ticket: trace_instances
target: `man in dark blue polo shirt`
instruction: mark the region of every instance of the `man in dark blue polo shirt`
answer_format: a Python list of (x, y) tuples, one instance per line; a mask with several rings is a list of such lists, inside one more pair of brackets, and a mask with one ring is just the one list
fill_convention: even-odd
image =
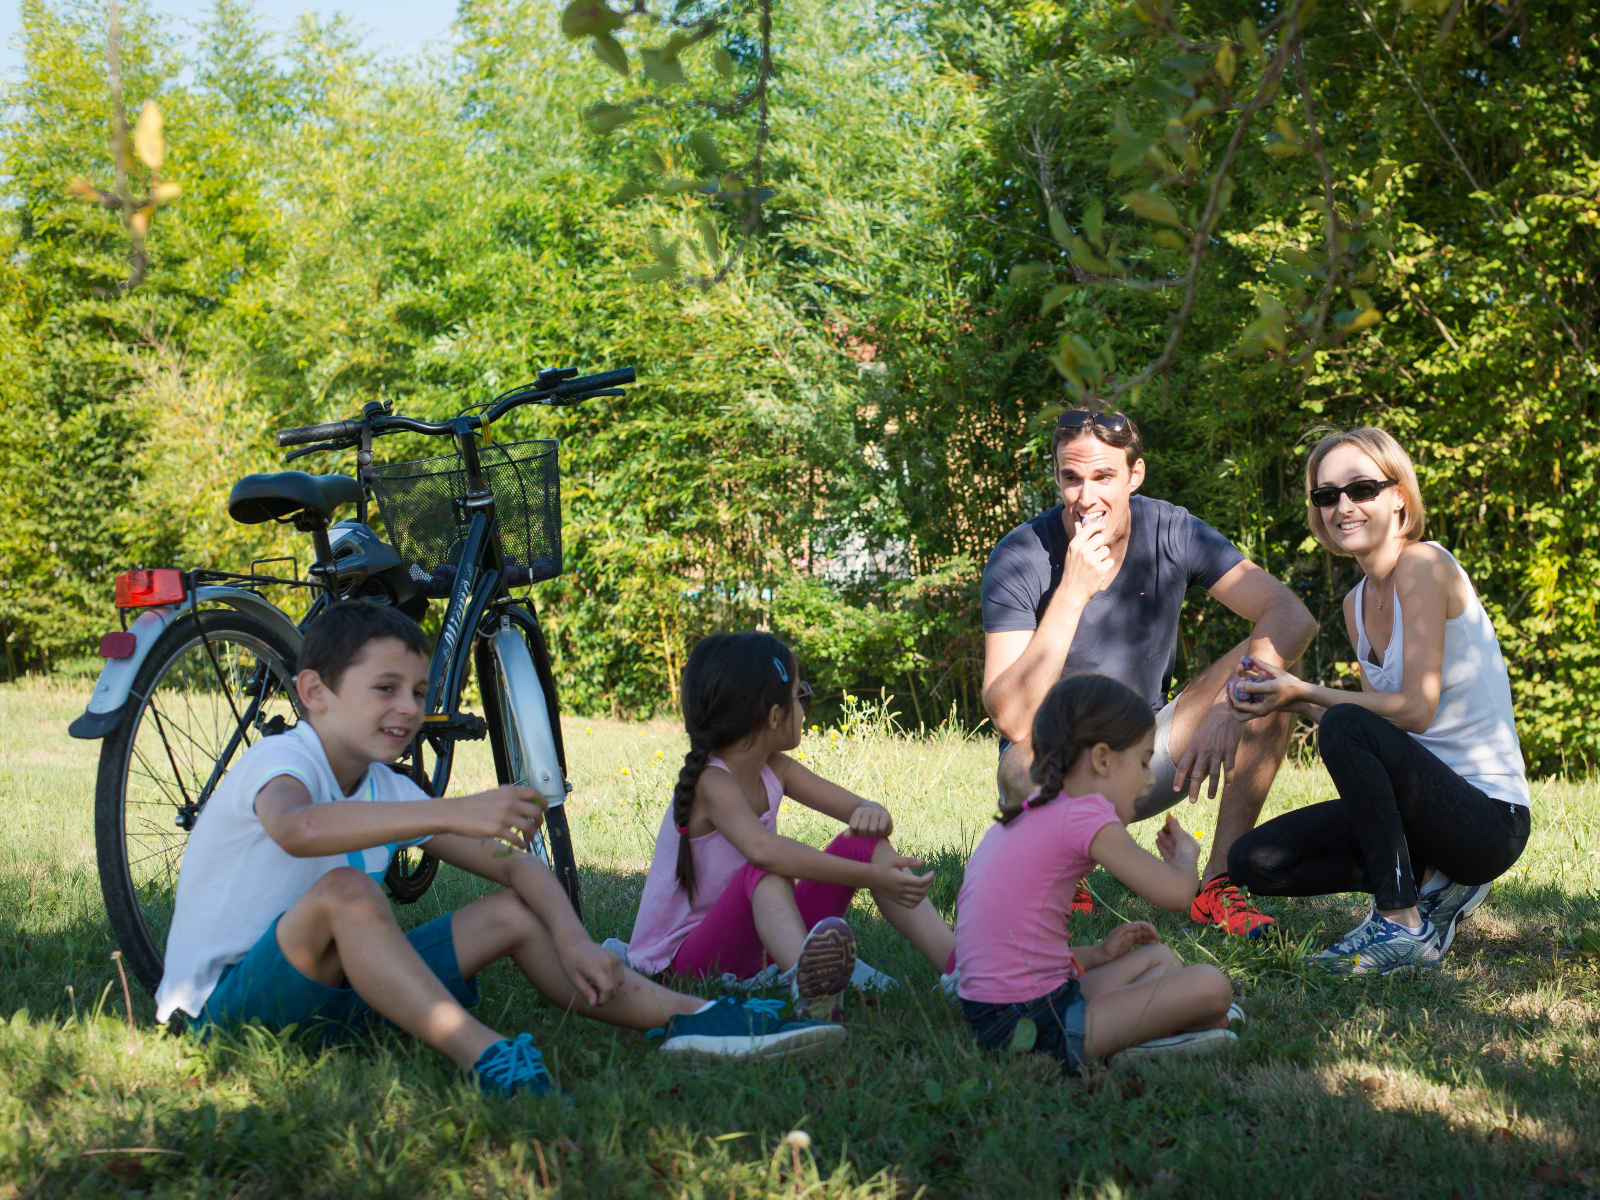
[[(1028, 739), (1034, 712), (1052, 684), (1065, 675), (1092, 671), (1117, 678), (1144, 695), (1158, 714), (1153, 789), (1141, 803), (1140, 817), (1164, 811), (1184, 796), (1222, 793), (1211, 852), (1190, 914), (1198, 921), (1248, 935), (1271, 923), (1232, 886), (1225, 872), (1229, 847), (1254, 824), (1285, 750), (1290, 722), (1283, 714), (1241, 723), (1229, 709), (1224, 688), (1245, 655), (1283, 666), (1296, 661), (1317, 631), (1310, 613), (1288, 588), (1244, 557), (1223, 535), (1179, 506), (1136, 494), (1146, 475), (1139, 430), (1126, 415), (1079, 408), (1062, 413), (1052, 441), (1054, 476), (1062, 502), (1002, 537), (986, 563), (982, 592), (985, 650), (984, 702), (1002, 740), (999, 787), (1019, 799), (1030, 790)], [(1196, 585), (1254, 627), (1247, 638), (1199, 674), (1169, 703), (1176, 661), (1178, 623), (1185, 593)]]

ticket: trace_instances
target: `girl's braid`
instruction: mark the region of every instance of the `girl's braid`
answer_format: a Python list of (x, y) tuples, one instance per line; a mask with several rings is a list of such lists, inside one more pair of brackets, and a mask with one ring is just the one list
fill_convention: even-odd
[(695, 739), (686, 755), (672, 797), (672, 820), (679, 834), (679, 844), (676, 869), (677, 879), (689, 897), (693, 897), (695, 885), (694, 868), (689, 836), (687, 832), (697, 783), (707, 764), (711, 751), (705, 742)]

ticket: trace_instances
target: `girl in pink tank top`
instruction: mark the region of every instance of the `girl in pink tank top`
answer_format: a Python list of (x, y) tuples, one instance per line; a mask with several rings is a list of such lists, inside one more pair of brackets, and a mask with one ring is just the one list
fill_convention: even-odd
[[(790, 977), (805, 1013), (832, 1016), (855, 965), (854, 937), (843, 917), (857, 888), (869, 888), (884, 917), (941, 971), (951, 969), (955, 935), (926, 897), (933, 875), (914, 873), (921, 860), (900, 856), (888, 840), (893, 822), (885, 809), (819, 777), (785, 753), (799, 745), (810, 690), (798, 677), (794, 655), (781, 640), (763, 633), (716, 634), (697, 643), (685, 667), (681, 703), (690, 744), (668, 812), (663, 819), (628, 951), (629, 963), (646, 974), (667, 970), (694, 977), (728, 973), (747, 978), (773, 962)], [(785, 795), (848, 826), (824, 851), (783, 836), (776, 831), (779, 802)]]

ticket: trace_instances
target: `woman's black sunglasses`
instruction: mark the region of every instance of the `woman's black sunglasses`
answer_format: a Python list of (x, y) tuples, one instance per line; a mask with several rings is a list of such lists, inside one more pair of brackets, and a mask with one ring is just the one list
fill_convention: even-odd
[(1308, 493), (1312, 504), (1321, 509), (1333, 508), (1338, 505), (1341, 495), (1348, 495), (1353, 502), (1360, 503), (1371, 501), (1387, 488), (1397, 485), (1397, 481), (1392, 479), (1382, 480), (1358, 479), (1341, 486), (1324, 485), (1313, 489)]
[(806, 681), (802, 680), (797, 682), (794, 699), (802, 705), (809, 704), (813, 696), (813, 691), (810, 685)]

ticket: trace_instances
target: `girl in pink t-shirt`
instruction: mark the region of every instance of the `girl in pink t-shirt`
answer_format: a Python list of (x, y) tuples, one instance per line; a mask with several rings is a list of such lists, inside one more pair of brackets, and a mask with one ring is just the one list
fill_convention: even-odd
[[(799, 745), (810, 688), (799, 679), (793, 654), (781, 640), (763, 633), (716, 634), (696, 644), (684, 669), (682, 707), (690, 743), (669, 810), (664, 817), (628, 950), (629, 964), (646, 973), (754, 975), (770, 961), (790, 975), (804, 1012), (832, 1017), (855, 964), (854, 936), (842, 918), (857, 888), (869, 888), (885, 919), (941, 970), (949, 970), (956, 936), (926, 897), (933, 875), (912, 872), (921, 860), (900, 856), (887, 839), (893, 825), (887, 810), (815, 775), (785, 753)], [(777, 812), (784, 794), (849, 826), (823, 852), (777, 833)]]
[(1074, 885), (1096, 862), (1158, 907), (1182, 911), (1196, 895), (1198, 843), (1171, 816), (1155, 838), (1160, 859), (1137, 845), (1124, 827), (1149, 785), (1155, 722), (1148, 706), (1131, 688), (1104, 676), (1079, 674), (1055, 683), (1040, 707), (1032, 725), (1034, 791), (1020, 807), (1003, 809), (968, 861), (958, 901), (956, 955), (962, 1008), (981, 1046), (1000, 1049), (1012, 1044), (1022, 1019), (1034, 1024), (1033, 1049), (1054, 1056), (1075, 1074), (1090, 1060), (1217, 1048), (1234, 1039), (1227, 1022), (1242, 1019), (1225, 974), (1210, 965), (1183, 965), (1147, 921), (1122, 924), (1097, 945), (1072, 947), (1066, 937)]

